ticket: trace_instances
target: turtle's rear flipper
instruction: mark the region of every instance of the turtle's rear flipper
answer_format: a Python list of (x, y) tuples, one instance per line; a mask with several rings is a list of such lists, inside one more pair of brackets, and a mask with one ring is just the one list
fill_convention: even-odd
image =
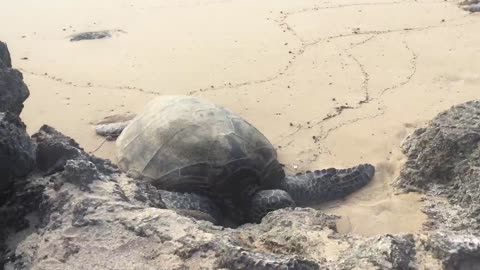
[(304, 173), (300, 173), (294, 176), (287, 176), (281, 188), (288, 192), (298, 205), (302, 206), (320, 202), (342, 198), (366, 185), (373, 178), (375, 171), (374, 166), (367, 164), (363, 164), (352, 168), (344, 169), (339, 169), (331, 168), (322, 170), (308, 171)]
[(215, 224), (220, 224), (222, 221), (222, 216), (221, 212), (214, 202), (209, 199), (208, 197), (193, 193), (186, 193), (174, 192), (159, 190), (159, 192), (161, 199), (164, 203), (166, 208), (176, 210), (176, 212), (182, 215), (196, 218), (197, 219), (206, 220), (210, 221)]

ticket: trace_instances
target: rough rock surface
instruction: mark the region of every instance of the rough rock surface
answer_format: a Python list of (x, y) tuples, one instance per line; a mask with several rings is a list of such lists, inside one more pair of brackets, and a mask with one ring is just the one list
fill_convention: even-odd
[(461, 217), (456, 222), (459, 229), (472, 229), (478, 231), (480, 227), (480, 100), (475, 100), (454, 107), (447, 111), (440, 114), (429, 123), (427, 127), (418, 129), (405, 140), (402, 147), (408, 159), (401, 173), (400, 180), (400, 185), (405, 188), (416, 189), (446, 196), (451, 204), (458, 207), (456, 217)]
[(27, 99), (29, 95), (29, 91), (27, 87), (23, 81), (23, 77), (21, 73), (17, 70), (11, 68), (11, 61), (9, 52), (7, 47), (5, 43), (0, 42), (0, 112), (9, 111), (19, 116), (23, 108), (23, 102)]
[(7, 188), (13, 184), (14, 179), (23, 177), (30, 173), (33, 170), (35, 158), (33, 145), (26, 131), (26, 127), (17, 116), (9, 112), (0, 113), (0, 204), (2, 201), (2, 194)]
[(0, 68), (10, 68), (12, 67), (10, 54), (8, 48), (6, 44), (0, 41)]
[(474, 235), (464, 234), (457, 234), (440, 232), (442, 233), (436, 233), (430, 236), (430, 238), (426, 241), (425, 245), (427, 249), (431, 250), (433, 256), (442, 261), (442, 266), (446, 269), (452, 270), (456, 269), (465, 270), (469, 270), (480, 269), (480, 239)]
[(468, 11), (472, 13), (476, 12), (480, 12), (480, 0), (466, 0), (462, 2), (461, 1), (460, 6), (461, 6), (463, 10)]
[(167, 209), (167, 204), (162, 199), (162, 193), (150, 185), (131, 178), (117, 170), (115, 165), (86, 153), (76, 142), (48, 126), (43, 126), (30, 142), (25, 132), (25, 127), (15, 114), (1, 113), (0, 139), (0, 150), (9, 155), (16, 153), (24, 154), (28, 164), (33, 164), (33, 152), (22, 152), (33, 142), (37, 147), (37, 164), (31, 173), (32, 166), (16, 171), (14, 166), (6, 166), (15, 177), (10, 193), (4, 194), (0, 208), (0, 269), (269, 269), (460, 269), (465, 270), (480, 269), (480, 241), (478, 225), (479, 180), (478, 170), (480, 101), (473, 101), (453, 108), (437, 117), (425, 128), (417, 130), (403, 145), (409, 160), (402, 172), (399, 183), (401, 187), (426, 192), (425, 212), (431, 217), (424, 230), (415, 234), (381, 235), (369, 237), (337, 233), (335, 217), (310, 208), (281, 209), (270, 213), (259, 224), (246, 224), (234, 229), (217, 226), (195, 214)]
[(284, 209), (269, 213), (260, 224), (246, 224), (236, 229), (225, 228), (163, 208), (161, 195), (154, 187), (137, 181), (118, 171), (109, 162), (94, 158), (78, 148), (78, 144), (50, 128), (42, 128), (42, 138), (57, 138), (62, 146), (71, 151), (62, 151), (53, 143), (45, 144), (46, 149), (50, 147), (72, 158), (59, 157), (58, 160), (65, 160), (52, 174), (31, 175), (27, 184), (19, 187), (18, 194), (2, 208), (0, 213), (10, 213), (5, 232), (7, 249), (4, 256), (6, 269), (246, 269), (415, 269), (426, 267), (433, 269), (475, 269), (480, 255), (479, 238), (471, 233), (439, 230), (413, 235), (381, 235), (373, 237), (363, 237), (338, 233), (336, 229), (336, 217), (308, 208)]
[(100, 167), (101, 171), (107, 173), (112, 172), (116, 172), (118, 169), (110, 162), (85, 153), (83, 149), (72, 139), (63, 135), (52, 127), (45, 125), (44, 124), (36, 134), (32, 135), (32, 138), (37, 147), (37, 164), (38, 170), (42, 172), (45, 176), (63, 170), (68, 161), (73, 159), (80, 160), (86, 160)]
[[(79, 155), (67, 160), (61, 169), (47, 176), (36, 176), (36, 183), (43, 183), (44, 189), (36, 189), (37, 194), (31, 196), (42, 199), (40, 203), (29, 206), (37, 221), (30, 224), (37, 229), (14, 247), (9, 246), (7, 267), (32, 269), (105, 269), (114, 268), (169, 269), (193, 268), (203, 264), (206, 269), (214, 268), (243, 269), (247, 268), (276, 269), (281, 266), (287, 269), (318, 269), (318, 263), (298, 256), (281, 256), (273, 254), (250, 251), (227, 236), (234, 230), (216, 226), (206, 221), (197, 220), (180, 215), (171, 210), (161, 209), (161, 204), (155, 201), (161, 200), (153, 187), (142, 185), (124, 175), (105, 170), (105, 164), (88, 161), (86, 153), (77, 147)], [(14, 239), (19, 236), (12, 236), (7, 241), (7, 246)], [(15, 203), (8, 203), (7, 206), (14, 207)], [(68, 147), (76, 145), (73, 141)]]

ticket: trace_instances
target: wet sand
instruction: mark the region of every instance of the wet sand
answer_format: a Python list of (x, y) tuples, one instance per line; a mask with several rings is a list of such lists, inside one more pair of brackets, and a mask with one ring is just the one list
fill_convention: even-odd
[[(294, 1), (278, 0), (260, 1), (240, 0), (96, 1), (47, 1), (19, 0), (3, 4), (0, 24), (10, 26), (0, 29), (0, 40), (8, 42), (14, 64), (22, 71), (31, 92), (22, 116), (32, 134), (43, 124), (49, 124), (77, 140), (85, 149), (105, 158), (115, 159), (114, 144), (95, 135), (93, 124), (110, 115), (138, 113), (148, 101), (159, 95), (184, 94), (200, 96), (227, 107), (246, 118), (266, 135), (278, 149), (281, 160), (290, 172), (331, 167), (348, 167), (367, 162), (377, 165), (377, 176), (367, 187), (343, 200), (319, 206), (323, 210), (343, 216), (338, 229), (366, 235), (381, 233), (412, 232), (420, 230), (425, 217), (421, 210), (421, 197), (415, 194), (397, 195), (391, 186), (403, 161), (400, 144), (407, 134), (450, 106), (479, 97), (480, 73), (479, 35), (480, 15), (463, 11), (450, 1)], [(70, 42), (68, 37), (76, 32), (122, 29), (110, 39)]]

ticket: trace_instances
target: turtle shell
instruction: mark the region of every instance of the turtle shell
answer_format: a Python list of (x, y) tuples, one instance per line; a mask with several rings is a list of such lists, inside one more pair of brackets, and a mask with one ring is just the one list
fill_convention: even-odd
[(197, 192), (216, 195), (222, 198), (229, 198), (234, 197), (254, 188), (272, 184), (284, 177), (284, 173), (277, 160), (277, 155), (275, 149), (264, 135), (242, 118), (222, 107), (196, 97), (182, 96), (164, 96), (154, 100), (146, 107), (145, 111), (134, 118), (121, 134), (117, 141), (118, 159), (119, 167), (123, 170), (150, 180), (153, 185), (166, 190), (184, 192)]

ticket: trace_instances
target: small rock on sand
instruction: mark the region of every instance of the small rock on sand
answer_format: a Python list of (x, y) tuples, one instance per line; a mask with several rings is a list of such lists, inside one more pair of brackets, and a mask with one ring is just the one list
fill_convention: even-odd
[(113, 33), (125, 33), (125, 31), (121, 30), (103, 30), (101, 31), (83, 32), (70, 36), (70, 41), (72, 42), (86, 40), (103, 39), (107, 38), (111, 38)]

